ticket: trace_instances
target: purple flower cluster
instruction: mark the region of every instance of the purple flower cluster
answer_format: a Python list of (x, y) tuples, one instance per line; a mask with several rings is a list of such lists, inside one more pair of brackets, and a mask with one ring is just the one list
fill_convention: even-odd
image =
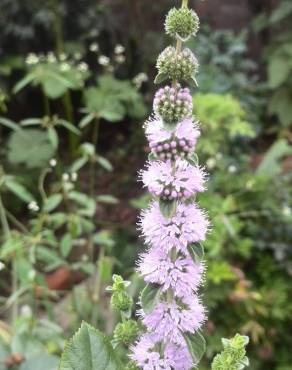
[(160, 88), (155, 95), (153, 106), (154, 108), (154, 112), (163, 119), (166, 123), (176, 123), (187, 117), (191, 117), (193, 108), (192, 97), (188, 88), (182, 88), (179, 83), (175, 87), (165, 86), (164, 88)]
[(148, 169), (142, 172), (142, 180), (144, 184), (153, 195), (159, 196), (163, 199), (170, 199), (168, 200), (176, 199), (185, 200), (191, 197), (197, 192), (202, 192), (204, 189), (204, 180), (205, 174), (197, 165), (196, 167), (192, 165), (185, 160), (177, 160), (174, 165), (170, 159), (165, 162), (160, 161), (150, 162), (148, 165)]
[(163, 121), (159, 118), (154, 117), (147, 121), (145, 127), (145, 132), (148, 139), (152, 154), (158, 159), (164, 160), (167, 159), (175, 160), (189, 157), (194, 151), (195, 146), (200, 133), (198, 127), (191, 118), (187, 118), (177, 124), (174, 131), (166, 130), (163, 125)]
[[(154, 115), (144, 124), (145, 132), (151, 151), (146, 168), (140, 172), (141, 180), (155, 198), (141, 215), (139, 226), (148, 249), (139, 257), (138, 271), (149, 285), (147, 289), (155, 289), (155, 298), (152, 305), (143, 305), (143, 294), (141, 301), (141, 308), (138, 313), (145, 328), (145, 332), (131, 348), (131, 358), (142, 370), (189, 370), (196, 366), (197, 359), (192, 357), (185, 336), (193, 335), (200, 329), (206, 318), (206, 313), (197, 291), (202, 283), (205, 268), (204, 263), (195, 252), (198, 243), (204, 241), (209, 227), (209, 222), (204, 212), (195, 202), (196, 194), (205, 190), (205, 171), (196, 164), (195, 147), (200, 134), (198, 127), (192, 116), (193, 104), (189, 89), (181, 86), (175, 78), (171, 85), (159, 89), (155, 95), (153, 107)], [(171, 48), (177, 61), (180, 51), (179, 42), (176, 48)], [(176, 71), (177, 66), (170, 65)], [(160, 65), (161, 68), (170, 66)]]

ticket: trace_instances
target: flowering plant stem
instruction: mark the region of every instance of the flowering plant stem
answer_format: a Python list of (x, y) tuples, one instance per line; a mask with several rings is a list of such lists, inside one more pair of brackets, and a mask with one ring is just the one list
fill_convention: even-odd
[(145, 132), (148, 139), (151, 151), (146, 169), (141, 172), (142, 181), (154, 197), (148, 210), (143, 212), (141, 218), (141, 227), (148, 249), (140, 258), (138, 268), (147, 285), (141, 296), (141, 310), (138, 312), (146, 329), (134, 346), (130, 356), (139, 369), (150, 370), (189, 370), (198, 364), (204, 351), (205, 343), (200, 333), (200, 329), (205, 319), (205, 310), (198, 294), (198, 289), (201, 284), (204, 267), (201, 254), (202, 248), (198, 243), (204, 240), (208, 227), (208, 222), (203, 211), (195, 203), (196, 192), (204, 191), (205, 173), (198, 165), (194, 151), (199, 132), (198, 127), (192, 115), (192, 99), (189, 89), (181, 87), (181, 82), (195, 81), (198, 64), (196, 58), (188, 48), (184, 48), (183, 43), (197, 32), (199, 19), (196, 14), (188, 8), (188, 0), (183, 0), (181, 8), (171, 10), (167, 16), (165, 25), (167, 33), (176, 39), (176, 44), (165, 49), (159, 57), (157, 62), (158, 74), (154, 82), (160, 83), (167, 79), (171, 81), (171, 85), (163, 87), (154, 95), (154, 116), (145, 123)]

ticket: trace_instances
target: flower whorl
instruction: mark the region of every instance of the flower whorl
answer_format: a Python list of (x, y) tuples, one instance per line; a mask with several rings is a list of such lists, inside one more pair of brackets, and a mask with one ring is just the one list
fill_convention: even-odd
[[(166, 20), (166, 31), (178, 40), (176, 48), (168, 47), (160, 56), (157, 63), (158, 75), (172, 80), (172, 84), (159, 89), (155, 95), (153, 107), (154, 115), (146, 123), (144, 127), (151, 151), (146, 169), (140, 173), (143, 182), (155, 199), (151, 203), (148, 209), (142, 212), (139, 225), (148, 249), (139, 257), (138, 270), (147, 284), (141, 296), (141, 308), (138, 313), (145, 328), (145, 332), (132, 347), (130, 356), (138, 368), (145, 370), (189, 370), (196, 366), (200, 358), (194, 357), (190, 348), (190, 338), (199, 335), (199, 340), (203, 340), (199, 331), (206, 318), (205, 309), (198, 295), (198, 290), (202, 283), (205, 266), (200, 253), (200, 242), (204, 241), (209, 225), (205, 212), (201, 210), (195, 202), (196, 193), (205, 191), (205, 171), (198, 166), (194, 150), (200, 132), (192, 114), (193, 106), (190, 91), (187, 87), (182, 87), (178, 80), (191, 79), (198, 66), (197, 60), (189, 49), (182, 49), (182, 41), (197, 32), (199, 22), (196, 13), (186, 7), (187, 1), (183, 0), (183, 8), (171, 10)], [(144, 295), (154, 297), (150, 306), (145, 304)]]

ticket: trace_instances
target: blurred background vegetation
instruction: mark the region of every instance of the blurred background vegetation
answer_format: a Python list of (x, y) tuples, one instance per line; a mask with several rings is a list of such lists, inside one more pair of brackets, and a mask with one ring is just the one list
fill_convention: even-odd
[[(82, 319), (110, 333), (117, 319), (108, 309), (109, 296), (103, 292), (115, 271), (131, 281), (132, 295), (137, 296), (142, 283), (135, 274), (135, 261), (139, 252), (144, 248), (135, 226), (139, 210), (147, 205), (149, 198), (137, 181), (137, 172), (147, 157), (147, 148), (142, 129), (143, 120), (151, 113), (151, 103), (154, 90), (155, 61), (159, 52), (171, 41), (164, 38), (163, 19), (169, 8), (176, 5), (174, 1), (152, 2), (141, 0), (82, 0), (75, 2), (68, 0), (0, 0), (0, 134), (1, 138), (0, 195), (1, 240), (0, 259), (0, 370), (56, 370), (65, 339), (79, 326)], [(214, 227), (205, 245), (208, 268), (203, 296), (209, 311), (209, 320), (206, 325), (207, 351), (203, 370), (221, 347), (220, 338), (233, 336), (237, 332), (250, 336), (249, 354), (252, 370), (291, 370), (292, 322), (292, 146), (292, 2), (288, 0), (190, 1), (201, 18), (200, 36), (189, 45), (195, 52), (200, 62), (199, 88), (193, 91), (194, 112), (201, 123), (202, 135), (198, 145), (198, 156), (210, 173), (207, 192), (199, 197), (201, 206), (208, 210)]]

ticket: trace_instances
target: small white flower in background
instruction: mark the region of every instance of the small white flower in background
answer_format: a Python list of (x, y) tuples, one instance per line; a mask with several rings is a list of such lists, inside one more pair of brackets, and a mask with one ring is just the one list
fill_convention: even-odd
[(30, 316), (32, 315), (32, 311), (30, 306), (28, 305), (23, 305), (20, 309), (21, 314), (24, 316)]
[(83, 254), (81, 258), (83, 262), (89, 261), (88, 260), (88, 256), (84, 254)]
[(103, 66), (108, 66), (110, 62), (110, 60), (107, 56), (103, 55), (101, 55), (100, 57), (99, 55), (98, 62), (99, 64)]
[(39, 210), (39, 206), (38, 205), (35, 201), (31, 201), (28, 205), (28, 208), (29, 210), (37, 212)]
[(62, 176), (63, 181), (66, 181), (64, 182), (69, 181), (70, 178), (68, 173), (64, 173)]
[(31, 281), (35, 279), (36, 275), (36, 271), (32, 269), (32, 271), (31, 269), (28, 273), (28, 277), (30, 281), (31, 279)]
[(223, 156), (221, 152), (218, 152), (215, 157), (216, 157), (217, 160), (221, 160)]
[(216, 164), (216, 159), (214, 158), (210, 158), (206, 161), (206, 165), (208, 169), (212, 169), (215, 168)]
[(57, 59), (56, 58), (56, 57), (53, 52), (49, 52), (47, 55), (47, 61), (50, 63), (55, 63)]
[(1, 271), (5, 268), (5, 264), (1, 261), (0, 262), (0, 271)]
[(67, 55), (65, 53), (61, 53), (59, 57), (60, 61), (65, 61), (67, 59)]
[(120, 54), (124, 53), (125, 49), (125, 47), (123, 45), (119, 44), (117, 44), (114, 49), (114, 53), (116, 54)]
[(99, 49), (99, 45), (97, 43), (93, 43), (89, 46), (89, 50), (92, 52), (97, 52)]
[(230, 165), (228, 168), (229, 173), (233, 173), (237, 172), (237, 167), (234, 165)]
[(57, 164), (57, 162), (55, 158), (52, 158), (49, 162), (49, 163), (51, 167), (55, 167)]
[(39, 58), (36, 54), (32, 53), (29, 53), (26, 58), (25, 61), (26, 64), (31, 65), (37, 64), (39, 62)]
[(288, 216), (290, 216), (292, 214), (292, 210), (289, 206), (285, 205), (282, 210), (283, 215)]
[(82, 56), (80, 52), (76, 52), (75, 54), (74, 52), (74, 58), (75, 60), (79, 60), (83, 57)]
[(246, 182), (246, 189), (250, 190), (251, 189), (252, 189), (254, 185), (254, 181), (252, 180), (250, 180)]
[(65, 72), (69, 70), (70, 70), (70, 65), (67, 63), (62, 63), (60, 66), (60, 70), (63, 72)]
[(142, 83), (148, 81), (148, 77), (145, 72), (140, 72), (140, 73), (136, 75), (133, 79), (133, 82), (139, 90), (140, 86), (141, 88)]
[(78, 69), (83, 72), (84, 72), (88, 71), (88, 67), (87, 63), (83, 62), (81, 62), (80, 64), (79, 62)]
[(76, 172), (73, 172), (71, 175), (71, 179), (73, 182), (77, 181), (78, 175)]
[(115, 58), (116, 62), (120, 64), (124, 63), (126, 61), (126, 57), (123, 55), (117, 55)]

